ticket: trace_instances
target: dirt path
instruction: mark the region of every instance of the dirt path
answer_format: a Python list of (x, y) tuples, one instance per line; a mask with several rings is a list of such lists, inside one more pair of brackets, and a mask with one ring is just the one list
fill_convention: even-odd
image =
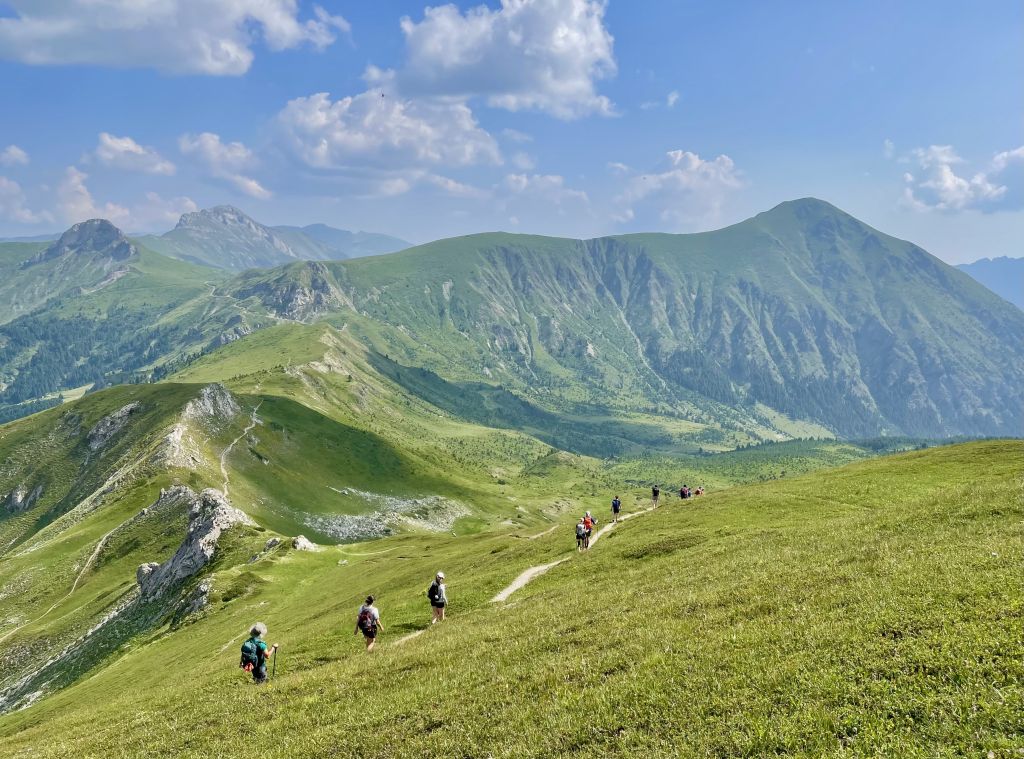
[(426, 628), (418, 630), (408, 634), (396, 640), (393, 645), (401, 645), (425, 633), (427, 629)]
[[(491, 599), (492, 604), (506, 601), (510, 596), (536, 578), (542, 575), (562, 563), (569, 560), (572, 556), (568, 556), (549, 563), (529, 568), (523, 572), (508, 586), (502, 590)], [(601, 528), (592, 538), (590, 543), (591, 549), (598, 542), (601, 537), (614, 528), (620, 523), (627, 520), (647, 513), (654, 510), (652, 506), (644, 509), (621, 516), (617, 522), (610, 523)], [(553, 529), (541, 534), (547, 534)]]
[(237, 437), (225, 448), (220, 457), (220, 467), (223, 478), (223, 486), (222, 490), (226, 499), (229, 495), (229, 488), (230, 480), (226, 464), (227, 457), (235, 445), (241, 440), (246, 437), (251, 430), (261, 423), (257, 415), (258, 409), (263, 404), (261, 400), (254, 408), (251, 413), (251, 422), (238, 437)]
[(77, 588), (84, 575), (99, 555), (111, 535), (123, 526), (122, 522), (100, 538), (92, 552), (81, 569), (76, 576), (68, 593), (56, 601), (41, 614), (34, 619), (26, 621), (9, 631), (0, 638), (1, 644), (15, 633), (29, 625), (40, 621), (71, 597)]
[(532, 535), (526, 536), (526, 539), (530, 540), (534, 540), (540, 538), (549, 534), (557, 529), (560, 525), (557, 524), (542, 532)]

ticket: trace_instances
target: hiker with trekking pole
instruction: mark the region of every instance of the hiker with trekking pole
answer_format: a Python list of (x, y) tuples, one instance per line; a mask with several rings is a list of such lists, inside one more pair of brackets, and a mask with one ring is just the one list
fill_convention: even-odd
[(274, 674), (276, 674), (276, 654), (280, 644), (276, 643), (270, 648), (262, 638), (267, 634), (267, 627), (263, 622), (258, 622), (250, 629), (250, 637), (242, 644), (241, 653), (240, 668), (247, 672), (251, 672), (255, 684), (259, 685), (267, 682), (267, 658), (272, 657)]

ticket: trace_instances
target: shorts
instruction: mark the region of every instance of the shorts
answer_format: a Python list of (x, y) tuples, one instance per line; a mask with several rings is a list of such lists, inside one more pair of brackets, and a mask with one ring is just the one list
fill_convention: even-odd
[(377, 632), (378, 632), (376, 628), (373, 628), (369, 630), (364, 630), (362, 631), (364, 638), (369, 639), (375, 639), (377, 636)]
[(440, 608), (442, 609), (446, 607), (446, 602), (441, 601), (443, 602), (431, 602), (431, 606), (434, 608)]
[(617, 506), (613, 506), (612, 509), (614, 514), (616, 514), (616, 515), (620, 513), (620, 508), (622, 507)]
[(255, 667), (252, 669), (253, 679), (256, 684), (261, 684), (267, 681), (267, 669), (266, 662), (260, 665)]

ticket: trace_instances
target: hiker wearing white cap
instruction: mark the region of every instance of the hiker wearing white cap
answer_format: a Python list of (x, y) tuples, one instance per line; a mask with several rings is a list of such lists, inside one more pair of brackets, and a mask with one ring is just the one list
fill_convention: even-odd
[(431, 624), (434, 624), (445, 619), (445, 610), (448, 602), (446, 590), (445, 577), (444, 573), (439, 571), (436, 575), (434, 580), (428, 589), (427, 594), (429, 600), (432, 608), (433, 616)]

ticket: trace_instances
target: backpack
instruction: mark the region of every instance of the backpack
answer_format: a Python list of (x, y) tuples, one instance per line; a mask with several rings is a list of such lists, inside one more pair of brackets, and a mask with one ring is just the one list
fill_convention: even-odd
[(577, 537), (581, 537), (581, 538), (585, 536), (586, 529), (583, 524), (577, 523), (576, 528), (576, 533)]
[(364, 635), (376, 634), (377, 623), (369, 607), (364, 607), (360, 612), (357, 621), (357, 626)]
[(428, 599), (432, 602), (436, 602), (438, 600), (440, 593), (439, 588), (437, 582), (433, 582), (429, 587), (427, 591), (427, 595)]
[(239, 667), (247, 671), (251, 671), (260, 665), (260, 655), (259, 647), (255, 638), (250, 638), (243, 643), (241, 647), (241, 657)]

